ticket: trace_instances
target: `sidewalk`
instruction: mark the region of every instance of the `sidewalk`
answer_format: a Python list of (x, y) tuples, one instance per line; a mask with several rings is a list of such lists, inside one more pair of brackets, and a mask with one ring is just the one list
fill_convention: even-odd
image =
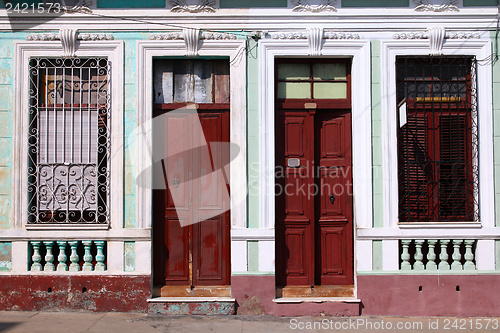
[(20, 332), (24, 333), (39, 332), (49, 332), (53, 333), (66, 332), (76, 333), (81, 332), (87, 332), (126, 333), (130, 332), (147, 333), (169, 332), (178, 333), (219, 332), (223, 333), (248, 332), (268, 333), (297, 332), (434, 332), (500, 332), (500, 318), (463, 318), (397, 317), (317, 317), (283, 318), (260, 316), (253, 317), (243, 316), (224, 316), (220, 317), (194, 316), (175, 317), (129, 313), (54, 312), (10, 312), (0, 311), (0, 332)]

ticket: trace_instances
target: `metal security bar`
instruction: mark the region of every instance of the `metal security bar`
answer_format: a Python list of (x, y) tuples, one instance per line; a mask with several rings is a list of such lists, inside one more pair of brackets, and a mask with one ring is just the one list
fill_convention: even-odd
[(476, 60), (472, 57), (466, 56), (454, 57), (397, 57), (397, 83), (398, 127), (397, 131), (398, 149), (399, 207), (399, 222), (456, 221), (479, 221), (479, 213), (477, 201), (478, 193), (478, 143), (476, 81)]
[(28, 223), (107, 223), (109, 219), (108, 201), (109, 193), (109, 158), (110, 140), (108, 127), (110, 118), (109, 74), (110, 70), (109, 61), (105, 58), (32, 58), (30, 62), (30, 95), (28, 151), (28, 192), (29, 200)]

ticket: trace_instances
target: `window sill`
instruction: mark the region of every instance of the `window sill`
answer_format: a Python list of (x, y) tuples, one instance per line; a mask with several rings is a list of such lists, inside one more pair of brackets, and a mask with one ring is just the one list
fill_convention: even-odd
[(401, 229), (417, 229), (438, 228), (443, 228), (447, 229), (456, 228), (482, 228), (482, 222), (410, 222), (408, 223), (398, 223), (398, 227)]
[(108, 224), (25, 224), (25, 229), (29, 231), (52, 230), (50, 231), (59, 230), (67, 231), (70, 230), (108, 230), (111, 226)]

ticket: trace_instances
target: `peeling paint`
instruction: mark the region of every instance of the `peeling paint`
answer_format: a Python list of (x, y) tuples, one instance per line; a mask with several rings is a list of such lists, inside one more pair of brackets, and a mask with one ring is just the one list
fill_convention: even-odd
[(176, 315), (230, 315), (235, 314), (235, 303), (232, 301), (215, 301), (213, 302), (173, 302), (151, 303), (149, 305), (148, 313), (151, 314)]
[(135, 242), (124, 242), (124, 271), (128, 272), (132, 272), (135, 271)]

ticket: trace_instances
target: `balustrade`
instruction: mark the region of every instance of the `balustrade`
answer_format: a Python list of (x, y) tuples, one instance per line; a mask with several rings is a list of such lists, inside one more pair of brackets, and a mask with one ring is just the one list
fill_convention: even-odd
[(82, 241), (30, 241), (31, 256), (29, 259), (29, 270), (35, 272), (39, 271), (50, 272), (60, 272), (99, 271), (106, 271), (106, 241), (96, 241), (84, 240)]
[(475, 240), (437, 240), (400, 240), (400, 266), (402, 271), (425, 271), (430, 272), (445, 271), (449, 272), (472, 271), (476, 271), (475, 258)]

